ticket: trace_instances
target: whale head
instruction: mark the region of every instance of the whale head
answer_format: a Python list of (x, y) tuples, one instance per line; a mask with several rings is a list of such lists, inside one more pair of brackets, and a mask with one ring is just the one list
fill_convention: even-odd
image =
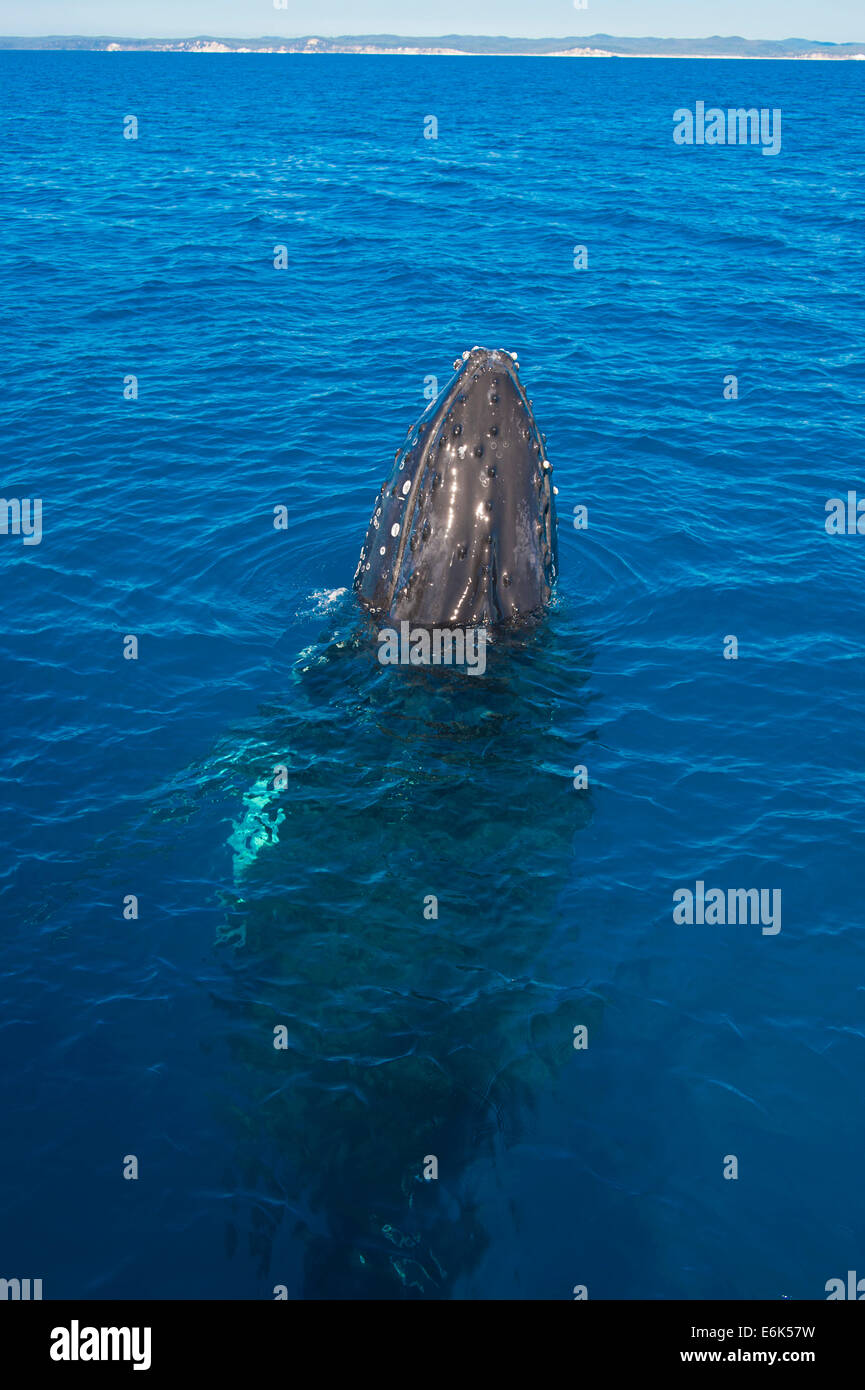
[(551, 465), (513, 354), (476, 347), (456, 361), (453, 378), (411, 429), (378, 496), (355, 575), (354, 588), (362, 605), (376, 615), (420, 625), (486, 626), (517, 621), (539, 613), (549, 600), (557, 570), (556, 515)]

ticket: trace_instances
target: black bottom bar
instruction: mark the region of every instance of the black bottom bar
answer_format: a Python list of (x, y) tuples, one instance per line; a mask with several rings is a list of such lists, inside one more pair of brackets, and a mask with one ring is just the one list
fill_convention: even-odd
[[(355, 1372), (390, 1363), (391, 1375), (421, 1364), (427, 1380), (438, 1362), (447, 1373), (467, 1361), (466, 1348), (473, 1343), (487, 1374), (499, 1357), (508, 1366), (514, 1354), (548, 1364), (551, 1356), (570, 1355), (575, 1370), (582, 1365), (596, 1379), (599, 1372), (665, 1373), (674, 1368), (763, 1366), (770, 1370), (806, 1367), (822, 1375), (856, 1366), (865, 1330), (862, 1313), (840, 1302), (775, 1302), (575, 1302), (569, 1306), (540, 1302), (458, 1303), (421, 1310), (418, 1304), (390, 1303), (378, 1314), (375, 1303), (205, 1302), (7, 1302), (0, 1306), (0, 1343), (3, 1369), (15, 1364), (18, 1379), (38, 1371), (56, 1379), (77, 1375), (98, 1376), (101, 1370), (157, 1379), (189, 1369), (199, 1374), (267, 1373), (281, 1367), (289, 1379), (328, 1370), (345, 1358)], [(407, 1338), (421, 1360), (405, 1361)]]

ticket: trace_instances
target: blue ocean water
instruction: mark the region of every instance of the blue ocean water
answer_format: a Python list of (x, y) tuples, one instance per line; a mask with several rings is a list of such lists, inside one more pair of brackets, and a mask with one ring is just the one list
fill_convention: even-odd
[[(592, 1298), (822, 1298), (826, 1280), (865, 1267), (861, 1174), (865, 969), (863, 937), (863, 536), (827, 536), (825, 504), (863, 480), (863, 69), (852, 63), (2, 53), (0, 277), (2, 496), (43, 499), (42, 543), (1, 534), (3, 738), (2, 742), (0, 1275), (43, 1279), (44, 1297), (83, 1297), (382, 1298)], [(495, 642), (485, 677), (382, 669), (348, 590), (373, 499), (434, 375), (443, 386), (455, 355), (477, 343), (517, 351), (559, 485), (561, 583), (541, 628)], [(672, 142), (673, 111), (697, 102), (783, 111), (783, 148), (680, 148)], [(696, 885), (782, 890), (782, 930), (673, 922), (673, 892)]]

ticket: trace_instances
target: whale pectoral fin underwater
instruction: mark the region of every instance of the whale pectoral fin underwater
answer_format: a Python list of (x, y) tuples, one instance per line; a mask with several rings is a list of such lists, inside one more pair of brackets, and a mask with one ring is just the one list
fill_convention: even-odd
[(549, 601), (557, 571), (555, 491), (544, 441), (520, 378), (516, 357), (507, 352), (476, 347), (456, 361), (454, 377), (412, 428), (377, 499), (353, 581), (360, 603), (374, 615), (430, 626), (445, 624), (464, 626), (492, 625), (538, 614)]
[[(246, 755), (262, 772), (242, 795), (240, 813), (231, 823), (231, 833), (226, 842), (231, 852), (232, 880), (236, 890), (240, 893), (262, 850), (279, 842), (279, 828), (287, 821), (286, 790), (301, 777), (309, 778), (310, 769), (292, 750), (292, 729), (286, 728), (283, 743), (274, 742), (274, 727), (280, 727), (284, 716), (282, 710), (272, 709), (261, 713), (266, 730)], [(308, 712), (313, 723), (318, 702), (330, 702), (353, 694), (352, 659), (357, 653), (361, 640), (353, 607), (344, 590), (335, 590), (329, 595), (331, 620), (315, 642), (298, 653), (291, 666), (290, 681), (302, 709)]]
[(278, 797), (271, 779), (260, 778), (244, 796), (242, 813), (239, 819), (233, 823), (232, 833), (227, 842), (232, 852), (232, 872), (234, 884), (239, 885), (262, 849), (278, 840), (278, 828), (285, 819), (285, 811), (278, 803)]

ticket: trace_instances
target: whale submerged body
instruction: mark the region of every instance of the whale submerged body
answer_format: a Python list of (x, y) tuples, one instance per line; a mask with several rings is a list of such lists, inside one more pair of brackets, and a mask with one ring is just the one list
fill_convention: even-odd
[(355, 575), (354, 587), (361, 604), (372, 613), (425, 626), (444, 624), (467, 626), (507, 623), (539, 613), (549, 601), (557, 570), (556, 512), (551, 465), (513, 354), (476, 347), (455, 363), (455, 375), (412, 428), (378, 497)]
[[(581, 641), (558, 624), (523, 624), (548, 604), (557, 569), (554, 490), (544, 442), (511, 354), (475, 349), (457, 363), (455, 377), (412, 429), (376, 504), (355, 579), (355, 596), (369, 615), (403, 625), (496, 628), (490, 659), (479, 681), (412, 666), (384, 669), (356, 604), (342, 605), (343, 630), (300, 654), (287, 689), (226, 752), (220, 782), (228, 802), (243, 802), (229, 842), (233, 871), (221, 941), (234, 949), (224, 981), (231, 1073), (225, 1084), (237, 1105), (236, 1156), (246, 1189), (267, 1194), (253, 1211), (250, 1244), (268, 1270), (283, 1215), (291, 1217), (306, 1254), (294, 1287), (302, 1297), (451, 1297), (481, 1259), (489, 1238), (473, 1187), (512, 1140), (573, 1052), (573, 1020), (591, 1017), (578, 975), (549, 978), (543, 961), (573, 854), (573, 835), (590, 821), (590, 798), (573, 801), (569, 777), (550, 770), (571, 768), (586, 732), (580, 695), (589, 657)], [(278, 1051), (272, 1039), (276, 1024), (285, 1036)], [(231, 1231), (245, 1224), (239, 1203)]]
[[(511, 1208), (509, 1150), (533, 1133), (536, 1105), (567, 1076), (574, 1054), (574, 1023), (598, 1027), (602, 1005), (586, 988), (579, 938), (582, 927), (567, 896), (582, 831), (592, 823), (592, 793), (574, 794), (570, 772), (591, 737), (584, 694), (592, 653), (560, 610), (555, 623), (503, 631), (492, 645), (484, 676), (469, 681), (454, 670), (382, 666), (364, 630), (305, 650), (281, 696), (228, 736), (208, 779), (208, 797), (239, 816), (230, 839), (233, 872), (221, 891), (223, 968), (211, 985), (225, 1023), (220, 1047), (228, 1053), (215, 1106), (224, 1117), (230, 1240), (244, 1238), (261, 1267), (262, 1290), (284, 1278), (300, 1298), (450, 1298), (464, 1295), (493, 1237), (518, 1220)], [(281, 765), (288, 773), (274, 792), (273, 771)], [(522, 1248), (516, 1226), (509, 1237), (516, 1252)]]

